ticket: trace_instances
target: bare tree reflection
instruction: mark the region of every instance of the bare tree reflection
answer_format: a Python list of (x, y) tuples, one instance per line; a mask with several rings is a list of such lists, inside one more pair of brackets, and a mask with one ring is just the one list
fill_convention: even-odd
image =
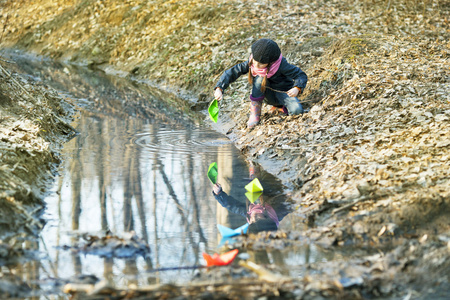
[(132, 162), (132, 146), (127, 144), (125, 148), (124, 161), (124, 180), (123, 199), (124, 197), (123, 206), (123, 226), (125, 233), (134, 229), (134, 221), (132, 211), (132, 202), (133, 192), (132, 187), (131, 168), (133, 167)]
[(107, 176), (108, 173), (105, 169), (105, 161), (109, 153), (106, 148), (106, 144), (104, 141), (105, 135), (108, 136), (108, 130), (103, 130), (108, 128), (108, 119), (104, 119), (99, 125), (99, 137), (100, 135), (99, 144), (99, 149), (103, 150), (97, 152), (97, 175), (99, 183), (99, 190), (101, 221), (101, 227), (105, 232), (108, 228), (107, 213), (107, 208), (106, 204), (107, 204), (106, 194)]
[[(72, 164), (70, 170), (71, 185), (72, 209), (72, 231), (78, 231), (80, 225), (81, 203), (81, 197), (83, 164), (81, 162), (81, 155), (82, 143), (81, 139), (77, 139), (75, 143), (75, 149), (77, 149), (77, 153), (76, 157), (72, 160)], [(72, 261), (74, 266), (75, 274), (82, 274), (82, 270), (81, 259), (77, 253), (72, 253)], [(74, 237), (72, 239), (72, 245), (75, 246), (78, 240)], [(83, 127), (83, 122), (84, 121), (80, 122), (80, 127)]]

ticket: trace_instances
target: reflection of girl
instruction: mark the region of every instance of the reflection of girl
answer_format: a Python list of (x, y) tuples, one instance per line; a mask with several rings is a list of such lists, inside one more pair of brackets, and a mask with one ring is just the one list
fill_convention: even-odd
[(252, 203), (248, 206), (248, 210), (246, 204), (237, 200), (223, 191), (220, 184), (216, 183), (213, 187), (213, 194), (216, 200), (225, 208), (231, 212), (244, 216), (249, 224), (248, 232), (275, 231), (278, 229), (279, 223), (287, 214), (291, 212), (291, 211), (286, 203), (278, 203), (275, 210), (270, 204), (264, 203), (261, 198), (261, 203)]

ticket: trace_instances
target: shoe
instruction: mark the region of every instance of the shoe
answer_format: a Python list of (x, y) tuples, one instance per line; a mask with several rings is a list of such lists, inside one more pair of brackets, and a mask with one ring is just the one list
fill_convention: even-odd
[(263, 101), (251, 101), (250, 104), (251, 113), (250, 111), (250, 117), (248, 121), (248, 128), (250, 129), (254, 127), (259, 123), (261, 114), (262, 102)]

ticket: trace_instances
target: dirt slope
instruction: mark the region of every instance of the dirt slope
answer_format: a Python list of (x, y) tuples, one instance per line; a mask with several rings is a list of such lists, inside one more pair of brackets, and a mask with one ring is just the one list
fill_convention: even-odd
[[(41, 215), (44, 207), (43, 199), (52, 184), (56, 170), (60, 162), (59, 156), (60, 150), (64, 142), (69, 140), (76, 132), (70, 125), (72, 109), (53, 89), (9, 72), (6, 67), (9, 63), (1, 60), (0, 65), (0, 205), (0, 266), (13, 269), (33, 257), (33, 245), (37, 236), (44, 225)], [(8, 295), (20, 295), (31, 291), (30, 286), (25, 283), (11, 272), (2, 272), (0, 274), (0, 297), (5, 300)]]
[[(450, 95), (450, 56), (449, 1), (286, 1), (120, 1), (38, 1), (3, 1), (0, 13), (4, 27), (2, 47), (15, 47), (66, 60), (174, 87), (182, 94), (193, 93), (202, 101), (211, 97), (211, 90), (222, 71), (248, 58), (248, 48), (257, 38), (268, 37), (276, 40), (289, 61), (300, 66), (309, 75), (309, 83), (301, 98), (309, 112), (301, 116), (270, 115), (265, 107), (261, 124), (251, 131), (246, 130), (248, 88), (244, 79), (238, 80), (227, 92), (221, 105), (228, 121), (223, 129), (242, 151), (279, 177), (292, 188), (292, 196), (298, 203), (297, 215), (312, 227), (300, 235), (335, 251), (350, 245), (365, 248), (377, 248), (381, 254), (375, 257), (359, 257), (350, 262), (357, 266), (357, 271), (339, 263), (328, 266), (313, 266), (312, 281), (326, 275), (338, 285), (313, 286), (306, 280), (299, 285), (308, 296), (315, 292), (324, 296), (342, 295), (345, 291), (356, 297), (420, 296), (424, 293), (432, 294), (448, 285), (450, 241)], [(286, 240), (297, 240), (299, 235), (285, 235)], [(351, 285), (344, 278), (354, 278)], [(268, 235), (267, 240), (278, 238)]]

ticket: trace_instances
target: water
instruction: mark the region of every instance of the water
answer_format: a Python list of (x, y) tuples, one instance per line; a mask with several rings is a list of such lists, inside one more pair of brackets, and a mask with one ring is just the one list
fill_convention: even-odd
[[(148, 272), (158, 268), (204, 265), (202, 254), (218, 252), (222, 238), (217, 229), (217, 223), (235, 229), (247, 222), (244, 216), (230, 212), (217, 201), (212, 193), (212, 184), (206, 176), (209, 164), (217, 162), (219, 171), (218, 180), (225, 192), (246, 209), (251, 203), (246, 199), (244, 186), (250, 182), (253, 174), (260, 180), (264, 188), (263, 201), (272, 204), (276, 210), (286, 202), (285, 189), (276, 178), (245, 160), (227, 138), (211, 129), (205, 115), (191, 111), (185, 101), (142, 84), (83, 68), (15, 57), (22, 72), (57, 89), (66, 98), (77, 106), (80, 112), (73, 124), (80, 134), (65, 145), (62, 153), (63, 163), (51, 192), (45, 200), (47, 204), (45, 216), (47, 223), (40, 235), (39, 249), (43, 255), (35, 279), (41, 282), (41, 288), (47, 284), (52, 288), (54, 283), (49, 278), (72, 279), (84, 275), (93, 275), (100, 279), (106, 278), (121, 286), (168, 282), (179, 283), (190, 281), (194, 270), (180, 270), (164, 272)], [(106, 257), (81, 251), (86, 242), (80, 235), (85, 234), (102, 236), (107, 231), (118, 237), (127, 237), (131, 232), (149, 246), (150, 254), (126, 258)], [(310, 262), (327, 260), (330, 255), (306, 245), (300, 249), (285, 251), (259, 251), (250, 255), (257, 263), (275, 263), (293, 276), (302, 272), (294, 267)], [(279, 211), (280, 228), (290, 230), (299, 226), (290, 217), (289, 210)]]

